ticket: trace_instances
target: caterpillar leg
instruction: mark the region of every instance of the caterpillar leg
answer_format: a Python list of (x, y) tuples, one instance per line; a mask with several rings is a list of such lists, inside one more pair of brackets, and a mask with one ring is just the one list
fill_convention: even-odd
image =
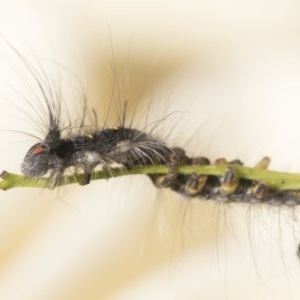
[(265, 157), (261, 159), (254, 167), (254, 168), (259, 169), (264, 169), (264, 170), (268, 168), (270, 164), (271, 161), (269, 157)]
[[(257, 199), (262, 200), (266, 200), (268, 199), (275, 194), (275, 191), (264, 182), (260, 181), (262, 182), (256, 182), (254, 186), (253, 186), (251, 190), (251, 194)], [(269, 157), (265, 157), (259, 161), (254, 167), (254, 168), (263, 170), (267, 169), (271, 161)]]
[(195, 172), (188, 175), (178, 174), (176, 169), (178, 166), (183, 164), (188, 165), (208, 165), (211, 163), (207, 158), (203, 157), (190, 158), (185, 155), (185, 151), (180, 148), (173, 148), (170, 156), (168, 164), (169, 170), (168, 174), (164, 175), (149, 175), (149, 176), (157, 187), (162, 188), (170, 188), (174, 191), (178, 192), (184, 195), (191, 197), (198, 195), (202, 191), (205, 186), (208, 177), (205, 175), (200, 175)]
[[(92, 178), (93, 170), (93, 168), (86, 168), (88, 169), (84, 170), (84, 177), (82, 181), (78, 183), (81, 185), (85, 185), (89, 184)], [(102, 170), (105, 172), (106, 178), (108, 178), (112, 177), (112, 173), (110, 172), (110, 168), (108, 166), (104, 165)]]
[[(201, 175), (195, 172), (188, 175), (180, 175), (176, 183), (172, 188), (171, 186), (172, 189), (190, 197), (193, 197), (201, 193), (201, 192), (205, 186), (208, 176), (204, 175)], [(190, 159), (189, 160), (189, 165), (208, 165), (211, 163), (210, 162), (207, 158), (203, 157), (198, 157)]]
[(181, 148), (172, 148), (172, 151), (167, 159), (167, 165), (169, 170), (167, 174), (163, 175), (149, 175), (152, 180), (157, 187), (162, 188), (172, 187), (177, 179), (178, 175), (177, 170), (176, 170), (179, 165), (184, 164), (186, 163), (188, 159), (186, 155), (185, 156), (185, 151)]
[(85, 172), (84, 175), (83, 181), (79, 182), (80, 185), (86, 185), (90, 183), (91, 179), (91, 173), (89, 172)]
[(229, 163), (229, 164), (222, 179), (221, 180), (221, 185), (219, 190), (221, 194), (221, 195), (226, 196), (230, 195), (236, 192), (237, 188), (239, 187), (240, 179), (237, 174), (235, 168), (236, 165), (242, 165), (242, 162), (239, 160), (234, 160)]
[(258, 182), (252, 189), (252, 193), (255, 198), (262, 200), (268, 198), (272, 193), (272, 191), (270, 187), (263, 182)]

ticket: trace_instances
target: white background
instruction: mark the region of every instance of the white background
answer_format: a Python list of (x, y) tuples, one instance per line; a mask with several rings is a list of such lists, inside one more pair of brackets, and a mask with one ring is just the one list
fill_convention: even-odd
[[(297, 242), (300, 238), (297, 209), (287, 209), (280, 207), (230, 206), (197, 200), (189, 201), (167, 191), (157, 191), (146, 177), (139, 176), (94, 182), (88, 187), (71, 186), (58, 192), (23, 189), (0, 192), (0, 299), (20, 299), (202, 299), (298, 299), (300, 292), (300, 263), (296, 256)], [(248, 165), (254, 165), (262, 156), (269, 155), (272, 160), (271, 169), (300, 172), (299, 118), (300, 76), (299, 4), (295, 1), (214, 1), (64, 1), (55, 3), (46, 1), (0, 1), (1, 33), (20, 46), (20, 52), (25, 51), (27, 42), (42, 57), (48, 57), (52, 50), (63, 54), (60, 61), (71, 57), (78, 51), (88, 66), (93, 65), (95, 74), (99, 62), (111, 50), (108, 36), (110, 32), (116, 54), (130, 48), (134, 58), (139, 56), (139, 62), (150, 57), (150, 73), (166, 61), (173, 61), (175, 73), (162, 75), (151, 97), (152, 120), (157, 120), (174, 111), (180, 112), (161, 125), (157, 131), (171, 145), (184, 146), (190, 155), (204, 155), (213, 160), (219, 157), (240, 158)], [(28, 123), (15, 117), (22, 115), (14, 106), (23, 106), (22, 98), (7, 88), (7, 83), (26, 95), (26, 86), (12, 70), (15, 58), (2, 43), (1, 50), (1, 92), (0, 129), (30, 130)], [(30, 144), (22, 135), (1, 132), (0, 168), (20, 173), (20, 164)], [(102, 91), (97, 91), (97, 79), (90, 77), (93, 99), (101, 99)]]

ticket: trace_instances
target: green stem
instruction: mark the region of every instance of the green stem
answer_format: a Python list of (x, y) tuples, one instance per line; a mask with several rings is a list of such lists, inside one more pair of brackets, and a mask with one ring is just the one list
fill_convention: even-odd
[[(242, 179), (262, 181), (272, 188), (273, 188), (279, 191), (288, 190), (300, 190), (300, 174), (279, 172), (247, 167), (238, 165), (234, 166), (238, 177)], [(107, 178), (139, 174), (164, 174), (168, 173), (168, 167), (164, 165), (150, 165), (148, 166), (134, 166), (130, 169), (111, 169), (109, 177), (105, 171), (98, 171), (93, 174), (93, 180), (100, 179), (109, 179)], [(5, 171), (3, 171), (0, 177), (3, 179), (0, 182), (0, 189), (6, 190), (18, 187), (48, 188), (47, 178), (41, 178), (37, 179), (33, 178), (27, 178), (21, 175), (9, 173)], [(213, 165), (205, 166), (201, 165), (185, 166), (181, 166), (177, 168), (178, 173), (183, 174), (191, 174), (193, 171), (203, 175), (223, 176), (228, 165), (224, 164), (222, 165)], [(81, 182), (83, 181), (83, 174), (79, 174), (73, 176), (65, 177), (61, 185), (64, 185)]]

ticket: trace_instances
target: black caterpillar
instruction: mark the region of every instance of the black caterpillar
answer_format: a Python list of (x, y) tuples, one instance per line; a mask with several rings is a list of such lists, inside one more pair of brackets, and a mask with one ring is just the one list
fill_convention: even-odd
[[(235, 166), (243, 164), (238, 160), (228, 162), (224, 159), (217, 160), (215, 164), (227, 164), (226, 173), (222, 177), (193, 173), (188, 175), (178, 174), (176, 170), (179, 165), (209, 165), (210, 161), (204, 157), (188, 157), (182, 148), (170, 148), (162, 141), (151, 135), (133, 128), (125, 126), (125, 118), (123, 117), (118, 127), (97, 129), (87, 131), (85, 126), (86, 108), (86, 98), (83, 99), (84, 106), (79, 115), (78, 131), (74, 133), (76, 126), (72, 125), (70, 114), (66, 114), (69, 119), (69, 125), (64, 127), (61, 116), (62, 110), (64, 100), (60, 92), (54, 91), (55, 83), (46, 73), (41, 63), (35, 55), (35, 65), (26, 59), (7, 41), (8, 45), (14, 52), (21, 63), (29, 72), (41, 96), (43, 104), (39, 103), (36, 109), (29, 99), (24, 98), (37, 114), (39, 119), (43, 121), (44, 136), (28, 150), (21, 166), (22, 173), (27, 177), (34, 178), (39, 178), (49, 173), (49, 187), (54, 188), (62, 183), (65, 170), (73, 166), (76, 174), (80, 171), (84, 171), (84, 179), (80, 184), (89, 184), (96, 166), (101, 166), (109, 174), (111, 169), (116, 164), (120, 165), (127, 170), (135, 165), (163, 164), (168, 166), (169, 170), (167, 174), (148, 175), (155, 185), (160, 188), (168, 188), (188, 197), (199, 197), (203, 199), (210, 199), (227, 202), (247, 202), (275, 204), (296, 205), (300, 204), (300, 191), (276, 191), (269, 187), (263, 182), (257, 182), (239, 178), (235, 171)], [(270, 160), (265, 158), (255, 167), (264, 169), (268, 167)], [(39, 111), (42, 107), (47, 111), (46, 118)]]
[[(238, 178), (233, 167), (242, 164), (238, 159), (229, 163), (223, 177), (202, 175), (195, 173), (184, 175), (176, 173), (176, 167), (181, 164), (188, 165), (210, 165), (209, 159), (203, 157), (189, 158), (181, 148), (169, 148), (162, 142), (147, 134), (131, 128), (120, 127), (118, 128), (100, 130), (88, 135), (80, 135), (69, 138), (62, 139), (58, 128), (49, 132), (45, 140), (32, 146), (27, 153), (22, 164), (22, 172), (25, 176), (37, 178), (44, 175), (50, 170), (49, 184), (53, 187), (59, 185), (63, 178), (64, 169), (73, 166), (76, 171), (80, 169), (84, 171), (84, 181), (79, 183), (83, 185), (90, 183), (95, 166), (100, 165), (107, 170), (114, 164), (120, 164), (127, 169), (134, 165), (167, 164), (170, 169), (167, 175), (148, 175), (157, 187), (164, 188), (169, 188), (188, 197), (198, 196), (204, 199), (211, 199), (229, 202), (245, 202), (293, 205), (300, 205), (300, 193), (296, 191), (277, 191), (270, 188), (264, 183)], [(269, 158), (265, 158), (258, 164), (264, 168), (269, 164)], [(223, 159), (218, 159), (217, 164), (228, 163)]]

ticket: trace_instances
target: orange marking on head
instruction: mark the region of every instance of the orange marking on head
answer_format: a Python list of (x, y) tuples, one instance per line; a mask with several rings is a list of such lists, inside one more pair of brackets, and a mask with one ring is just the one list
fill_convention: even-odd
[(38, 146), (33, 152), (34, 156), (35, 155), (42, 153), (44, 150), (44, 148), (40, 146)]

